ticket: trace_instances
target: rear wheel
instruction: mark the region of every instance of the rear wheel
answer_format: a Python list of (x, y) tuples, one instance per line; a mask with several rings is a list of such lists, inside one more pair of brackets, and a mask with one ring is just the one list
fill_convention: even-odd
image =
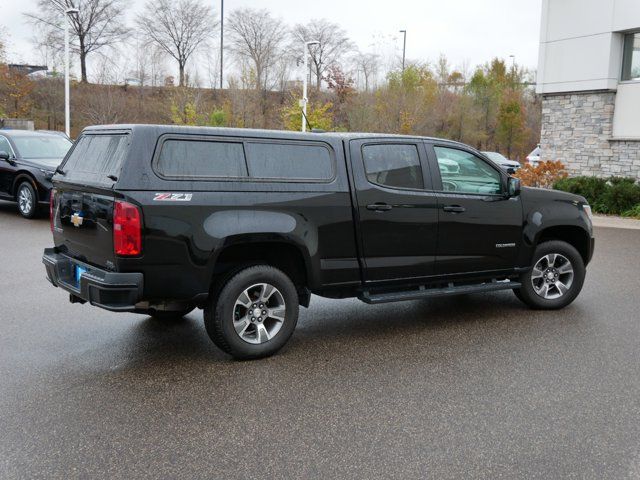
[(29, 181), (23, 181), (18, 187), (16, 193), (16, 200), (18, 203), (18, 211), (23, 217), (31, 219), (35, 217), (37, 213), (37, 195), (35, 190)]
[(299, 308), (298, 296), (295, 286), (286, 274), (276, 268), (265, 265), (257, 265), (239, 271), (225, 283), (216, 298), (213, 298), (204, 310), (205, 327), (209, 336), (218, 347), (238, 359), (248, 359), (264, 357), (276, 353), (288, 340), (292, 334), (297, 323)]
[(542, 243), (535, 249), (533, 269), (521, 275), (520, 279), (522, 286), (518, 291), (513, 290), (517, 297), (530, 307), (538, 309), (558, 309), (569, 305), (578, 295), (582, 288), (586, 272), (583, 259), (577, 250), (571, 245), (565, 242), (555, 240)]

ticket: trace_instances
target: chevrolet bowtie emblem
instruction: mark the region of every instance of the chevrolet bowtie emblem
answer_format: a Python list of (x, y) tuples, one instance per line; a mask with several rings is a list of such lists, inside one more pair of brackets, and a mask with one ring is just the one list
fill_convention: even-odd
[(76, 227), (80, 227), (83, 223), (83, 217), (78, 213), (74, 213), (71, 217), (71, 223)]

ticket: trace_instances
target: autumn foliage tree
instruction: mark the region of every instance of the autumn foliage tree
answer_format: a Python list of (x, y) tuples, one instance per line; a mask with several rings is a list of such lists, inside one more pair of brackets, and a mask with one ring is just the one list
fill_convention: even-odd
[(536, 166), (527, 163), (516, 172), (515, 176), (520, 179), (523, 185), (527, 186), (543, 188), (551, 188), (557, 181), (567, 177), (568, 175), (564, 165), (559, 161), (546, 161), (540, 163)]
[(6, 64), (0, 64), (0, 111), (6, 116), (14, 118), (24, 118), (30, 115), (33, 105), (33, 97), (34, 83), (29, 77), (19, 70), (8, 67)]
[(525, 128), (525, 108), (519, 95), (515, 93), (511, 93), (501, 101), (497, 118), (496, 141), (504, 146), (507, 158), (512, 158), (512, 153), (516, 150), (520, 150), (526, 133)]

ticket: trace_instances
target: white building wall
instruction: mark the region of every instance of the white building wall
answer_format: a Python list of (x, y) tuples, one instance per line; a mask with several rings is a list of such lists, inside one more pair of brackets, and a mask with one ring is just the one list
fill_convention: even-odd
[(541, 146), (543, 160), (561, 160), (572, 174), (601, 176), (622, 175), (640, 179), (640, 81), (621, 82), (624, 33), (640, 32), (640, 0), (543, 0), (538, 76), (536, 91), (543, 95)]
[(596, 90), (616, 91), (621, 71), (622, 47), (623, 32), (640, 28), (640, 0), (543, 0), (543, 5), (537, 89), (537, 93), (557, 93)]

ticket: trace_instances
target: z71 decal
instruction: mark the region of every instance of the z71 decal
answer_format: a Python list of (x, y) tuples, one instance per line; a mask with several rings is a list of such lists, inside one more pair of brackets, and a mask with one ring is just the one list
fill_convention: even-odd
[(183, 202), (188, 202), (192, 200), (193, 194), (189, 193), (156, 193), (153, 199), (155, 201), (162, 201)]

